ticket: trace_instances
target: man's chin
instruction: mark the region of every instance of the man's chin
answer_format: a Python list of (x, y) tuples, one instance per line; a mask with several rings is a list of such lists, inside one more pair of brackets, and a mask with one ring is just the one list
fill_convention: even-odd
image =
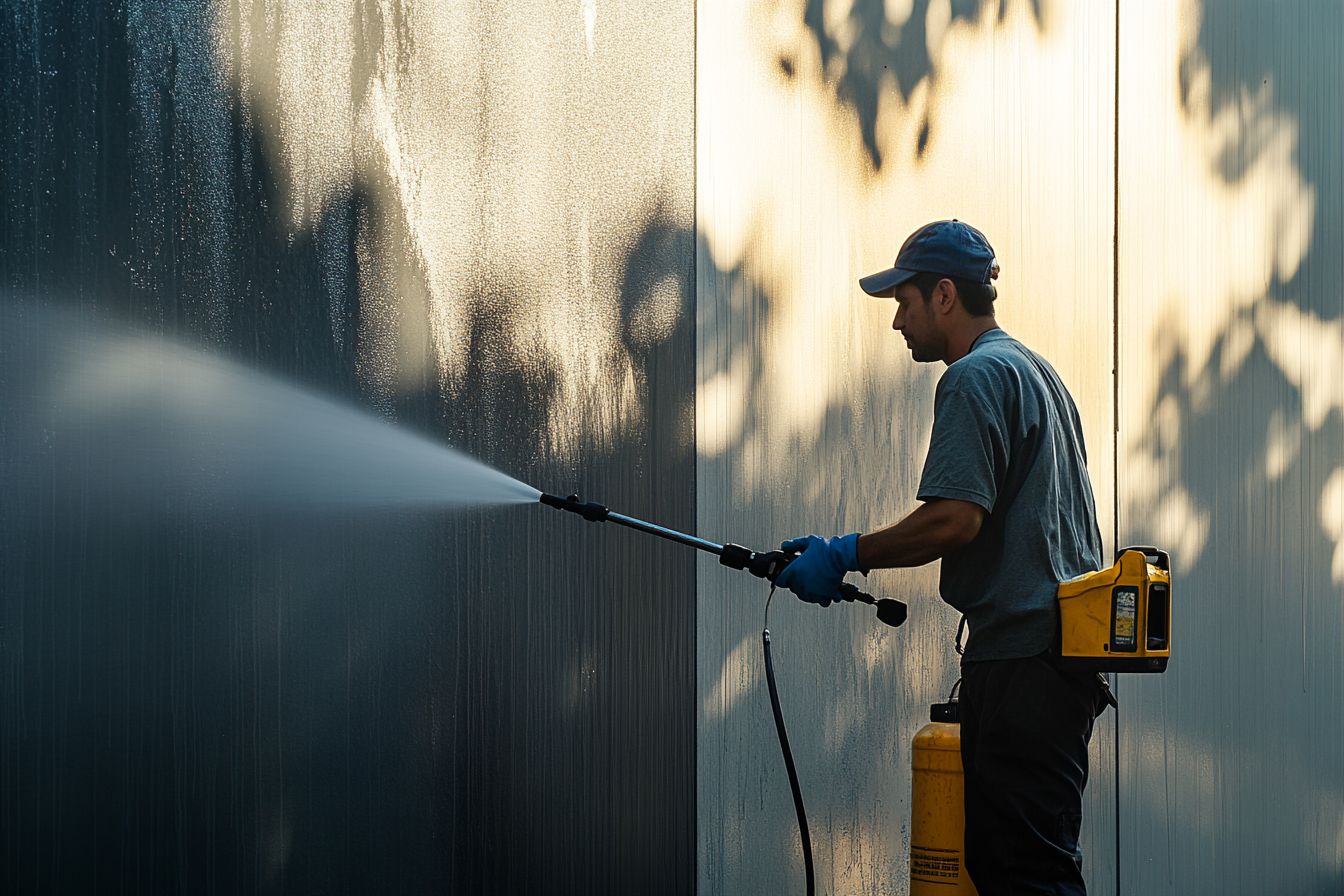
[(924, 347), (911, 345), (909, 347), (913, 360), (920, 363), (927, 363), (939, 360), (934, 353)]

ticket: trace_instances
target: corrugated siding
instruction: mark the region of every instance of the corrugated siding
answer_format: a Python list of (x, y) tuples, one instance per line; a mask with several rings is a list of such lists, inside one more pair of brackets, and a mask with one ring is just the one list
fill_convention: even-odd
[(1120, 108), (1121, 530), (1124, 541), (1167, 544), (1175, 560), (1173, 662), (1161, 678), (1126, 677), (1120, 685), (1123, 882), (1129, 894), (1337, 893), (1344, 887), (1344, 724), (1341, 720), (1344, 524), (1344, 172), (1344, 8), (1336, 3), (1213, 2), (1206, 4), (1121, 4)]

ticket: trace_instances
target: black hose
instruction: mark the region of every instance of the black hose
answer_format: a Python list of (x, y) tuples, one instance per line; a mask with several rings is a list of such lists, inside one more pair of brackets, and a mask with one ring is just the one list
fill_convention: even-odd
[(815, 890), (813, 858), (808, 823), (797, 774), (781, 710), (771, 656), (771, 643), (768, 625), (768, 612), (774, 589), (773, 583), (766, 607), (766, 626), (763, 631), (763, 646), (766, 675), (775, 724), (788, 776), (797, 817), (805, 866), (806, 888), (807, 896), (814, 896)]

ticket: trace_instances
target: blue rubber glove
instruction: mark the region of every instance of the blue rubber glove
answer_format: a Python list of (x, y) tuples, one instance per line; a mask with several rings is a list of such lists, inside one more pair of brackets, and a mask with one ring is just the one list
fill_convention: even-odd
[(781, 571), (775, 581), (776, 585), (790, 590), (800, 599), (827, 607), (838, 595), (838, 590), (846, 572), (859, 570), (856, 551), (859, 534), (853, 533), (842, 537), (838, 536), (827, 541), (814, 535), (782, 542), (781, 549), (785, 551), (802, 551), (804, 552)]

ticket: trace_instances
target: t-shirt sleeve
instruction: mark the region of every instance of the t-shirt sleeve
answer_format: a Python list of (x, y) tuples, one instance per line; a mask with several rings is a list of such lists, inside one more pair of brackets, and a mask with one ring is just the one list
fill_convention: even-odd
[(1008, 441), (1002, 404), (988, 391), (959, 378), (955, 383), (941, 383), (936, 395), (933, 433), (917, 496), (921, 500), (948, 498), (976, 503), (989, 512), (993, 511), (1006, 472), (1008, 457)]

